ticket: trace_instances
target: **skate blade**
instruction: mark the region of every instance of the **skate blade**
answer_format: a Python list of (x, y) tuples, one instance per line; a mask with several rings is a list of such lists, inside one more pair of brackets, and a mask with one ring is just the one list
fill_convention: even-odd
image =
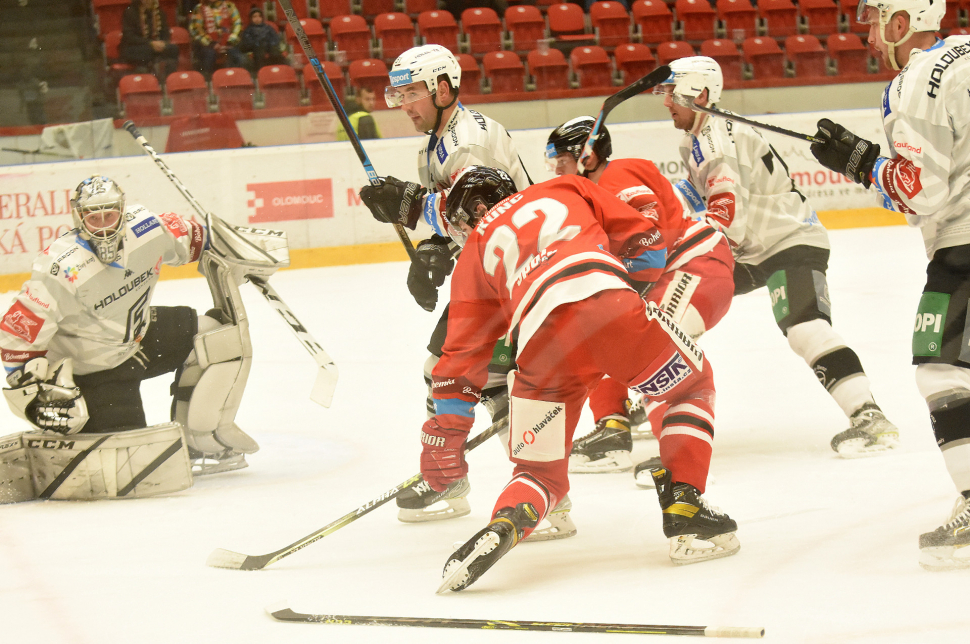
[(569, 473), (607, 473), (628, 471), (633, 468), (633, 464), (630, 452), (623, 450), (607, 451), (603, 458), (591, 461), (588, 456), (579, 454), (570, 456), (568, 469)]
[(248, 463), (245, 459), (244, 455), (240, 454), (239, 455), (220, 460), (209, 458), (194, 459), (192, 462), (192, 472), (193, 476), (203, 476), (244, 469), (248, 467)]
[(570, 516), (570, 512), (556, 512), (551, 514), (542, 521), (539, 525), (522, 543), (545, 541), (563, 539), (575, 536), (577, 529)]
[(860, 439), (850, 439), (839, 444), (837, 449), (837, 453), (841, 458), (848, 459), (852, 459), (865, 458), (887, 454), (899, 446), (899, 441), (890, 439), (870, 444), (866, 439), (858, 438)]
[(489, 531), (484, 534), (476, 543), (472, 552), (463, 560), (451, 560), (446, 564), (443, 574), (443, 581), (436, 591), (437, 595), (449, 590), (457, 592), (464, 589), (469, 582), (468, 567), (480, 557), (489, 553), (499, 545), (500, 539), (496, 533)]
[(649, 426), (649, 424), (645, 424), (646, 429), (631, 429), (631, 436), (634, 441), (641, 440), (655, 440), (656, 438)]
[(444, 499), (425, 508), (415, 509), (399, 508), (398, 520), (407, 523), (419, 523), (446, 520), (468, 515), (471, 511), (469, 501), (464, 497), (449, 499)]
[[(669, 555), (673, 563), (677, 565), (686, 565), (734, 555), (740, 550), (740, 544), (734, 532), (703, 539), (699, 539), (696, 535), (682, 535), (670, 538), (670, 548)], [(694, 539), (712, 544), (711, 546), (695, 546)]]
[(923, 548), (920, 552), (919, 563), (922, 568), (928, 571), (937, 572), (970, 568), (970, 546), (944, 546)]

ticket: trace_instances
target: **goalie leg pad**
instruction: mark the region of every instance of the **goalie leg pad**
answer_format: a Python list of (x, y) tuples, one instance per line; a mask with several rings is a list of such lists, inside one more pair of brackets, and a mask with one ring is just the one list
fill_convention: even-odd
[(23, 433), (18, 433), (0, 438), (0, 504), (12, 503), (36, 499), (36, 494), (33, 484), (29, 459), (23, 440)]

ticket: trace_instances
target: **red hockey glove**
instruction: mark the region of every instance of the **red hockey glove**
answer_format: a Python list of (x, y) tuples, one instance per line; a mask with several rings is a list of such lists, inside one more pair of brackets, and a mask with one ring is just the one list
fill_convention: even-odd
[(432, 418), (423, 425), (421, 437), (422, 444), (421, 471), (426, 482), (436, 491), (442, 492), (453, 482), (467, 476), (468, 468), (464, 455), (468, 432), (460, 430), (444, 428), (439, 425), (436, 419)]

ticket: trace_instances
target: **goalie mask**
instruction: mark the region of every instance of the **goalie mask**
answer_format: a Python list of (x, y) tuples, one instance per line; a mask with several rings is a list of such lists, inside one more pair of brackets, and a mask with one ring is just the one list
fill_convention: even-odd
[[(567, 154), (578, 161), (583, 148), (595, 123), (596, 119), (589, 116), (582, 116), (570, 120), (557, 127), (548, 137), (545, 155), (547, 167), (554, 172), (557, 165), (557, 159), (560, 155)], [(597, 156), (600, 163), (605, 162), (612, 153), (611, 137), (605, 125), (600, 125), (599, 136), (593, 147), (593, 151)]]
[[(856, 21), (861, 24), (878, 25), (879, 38), (887, 45), (889, 62), (894, 70), (900, 70), (895, 55), (895, 48), (906, 41), (916, 32), (935, 32), (939, 29), (946, 10), (945, 0), (860, 0), (857, 8)], [(885, 40), (886, 28), (893, 15), (903, 10), (909, 15), (910, 23), (908, 32), (895, 42), (889, 42)]]
[(454, 241), (463, 247), (469, 234), (463, 227), (474, 228), (480, 218), (479, 214), (480, 206), (490, 209), (504, 199), (516, 193), (516, 187), (510, 176), (502, 170), (483, 166), (471, 166), (458, 175), (447, 197), (445, 215), (449, 225), (449, 233)]
[(73, 222), (81, 238), (86, 241), (102, 263), (111, 264), (119, 257), (126, 224), (125, 217), (125, 194), (114, 181), (107, 177), (95, 175), (85, 180), (78, 185), (71, 200)]
[[(461, 68), (455, 56), (445, 47), (438, 45), (425, 45), (409, 49), (396, 59), (389, 74), (390, 85), (385, 90), (385, 101), (388, 107), (395, 108), (430, 96), (437, 111), (437, 116), (434, 127), (429, 134), (437, 131), (441, 121), (443, 110), (449, 108), (457, 101), (461, 78)], [(437, 92), (438, 78), (445, 75), (448, 83), (454, 92), (454, 96), (448, 105), (439, 105), (437, 101)]]

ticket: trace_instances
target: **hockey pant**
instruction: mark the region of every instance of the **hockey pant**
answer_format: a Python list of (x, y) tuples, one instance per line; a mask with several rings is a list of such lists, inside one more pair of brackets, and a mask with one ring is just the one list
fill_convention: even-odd
[(670, 404), (661, 439), (661, 454), (675, 481), (689, 483), (704, 492), (713, 442), (714, 381), (710, 364), (682, 331), (648, 316), (646, 305), (634, 290), (605, 290), (584, 300), (559, 306), (549, 315), (525, 347), (520, 347), (517, 370), (510, 373), (509, 382), (511, 405), (509, 449), (515, 467), (512, 480), (501, 493), (493, 511), (527, 502), (532, 504), (541, 520), (568, 493), (568, 461), (573, 435), (589, 390), (608, 375), (631, 387), (650, 392), (652, 397)]

